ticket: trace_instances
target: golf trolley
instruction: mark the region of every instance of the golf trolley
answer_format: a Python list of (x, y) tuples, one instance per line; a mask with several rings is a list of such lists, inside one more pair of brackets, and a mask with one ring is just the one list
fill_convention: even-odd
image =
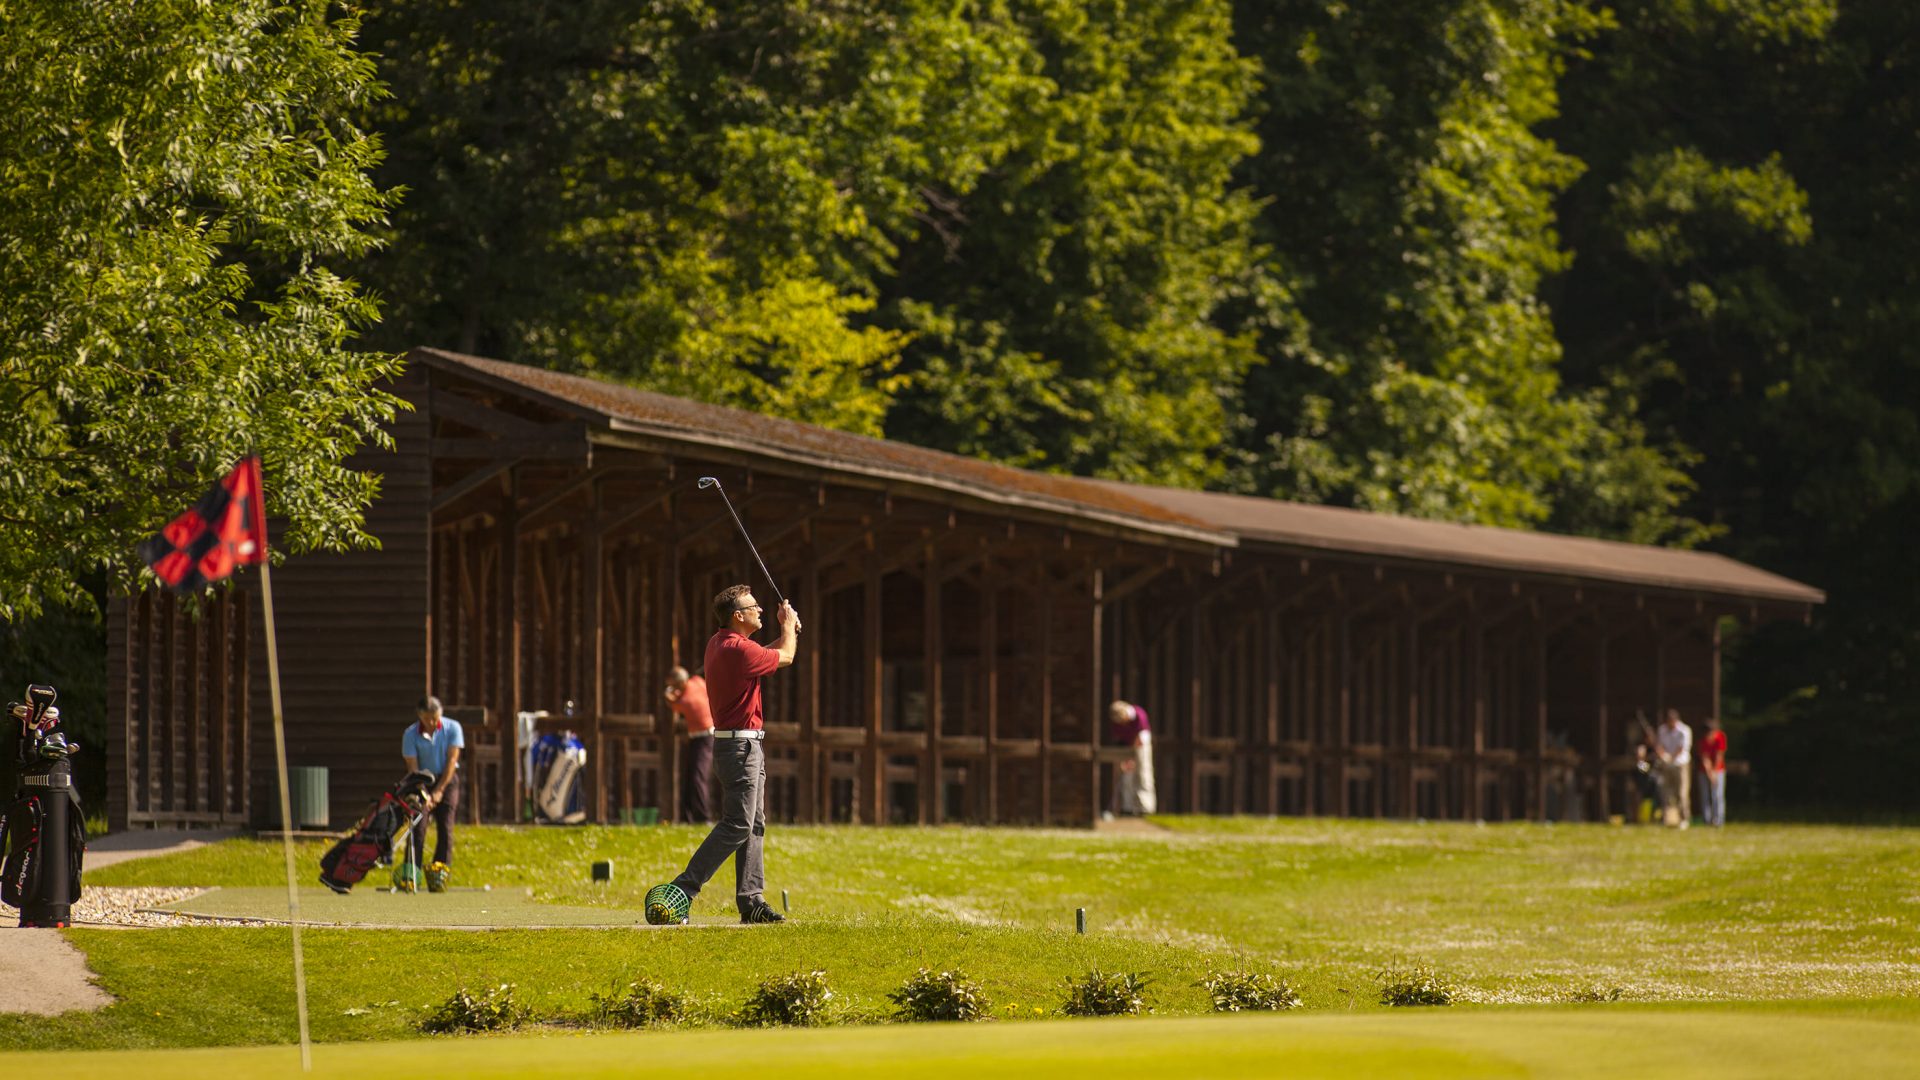
[[(349, 834), (334, 845), (321, 859), (320, 882), (335, 893), (346, 894), (375, 867), (392, 865), (396, 849), (405, 843), (409, 833), (420, 825), (428, 811), (428, 795), (436, 780), (435, 773), (415, 770), (382, 794)], [(403, 866), (413, 866), (403, 848), (400, 856)]]
[(54, 704), (58, 692), (51, 686), (35, 684), (26, 689), (27, 702), (10, 704), (9, 713), (19, 723), (15, 760), (19, 769), (16, 790), (0, 819), (0, 902), (19, 908), (21, 927), (68, 927), (72, 905), (80, 898), (86, 837), (81, 806), (73, 781), (71, 756), (80, 749), (59, 730), (60, 712)]

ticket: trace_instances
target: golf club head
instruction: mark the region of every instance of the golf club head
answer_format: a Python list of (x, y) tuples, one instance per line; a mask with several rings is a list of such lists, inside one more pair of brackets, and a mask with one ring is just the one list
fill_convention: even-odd
[(697, 487), (703, 490), (719, 486), (719, 481), (716, 477), (708, 476), (698, 477)]

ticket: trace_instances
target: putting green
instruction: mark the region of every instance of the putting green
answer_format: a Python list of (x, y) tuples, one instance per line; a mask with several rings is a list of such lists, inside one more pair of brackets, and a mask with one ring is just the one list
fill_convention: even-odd
[[(655, 1071), (708, 1075), (739, 1071), (743, 1061), (786, 1080), (986, 1075), (1054, 1080), (1062, 1076), (1251, 1078), (1256, 1077), (1617, 1077), (1671, 1073), (1800, 1078), (1844, 1072), (1864, 1076), (1914, 1075), (1920, 1058), (1920, 1023), (1870, 1014), (1713, 1007), (1670, 1010), (1598, 1005), (1579, 1009), (1421, 1010), (1400, 1013), (1233, 1016), (973, 1025), (898, 1025), (791, 1031), (713, 1031), (530, 1037), (476, 1037), (317, 1047), (313, 1077), (362, 1077), (373, 1062), (385, 1073), (483, 1078), (566, 1076), (573, 1080), (633, 1076), (638, 1061)], [(0, 1054), (0, 1070), (15, 1075), (196, 1080), (213, 1074), (227, 1080), (298, 1075), (297, 1051), (284, 1046), (235, 1049)]]
[[(382, 891), (363, 886), (343, 896), (321, 888), (299, 890), (302, 923), (361, 928), (496, 928), (583, 927), (657, 929), (673, 929), (646, 925), (643, 912), (606, 907), (566, 906), (534, 902), (527, 887), (406, 894)], [(287, 918), (287, 893), (283, 887), (223, 887), (165, 906), (158, 909), (207, 917), (248, 919), (284, 923)], [(712, 926), (739, 925), (735, 922), (714, 920)]]

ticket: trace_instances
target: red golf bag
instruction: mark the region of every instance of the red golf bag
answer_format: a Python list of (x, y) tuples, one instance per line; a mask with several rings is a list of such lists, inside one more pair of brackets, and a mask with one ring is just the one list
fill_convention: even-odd
[(381, 795), (348, 835), (333, 846), (321, 860), (320, 883), (337, 893), (346, 894), (375, 867), (390, 865), (397, 839), (420, 823), (427, 811), (427, 796), (437, 778), (432, 772), (415, 771)]

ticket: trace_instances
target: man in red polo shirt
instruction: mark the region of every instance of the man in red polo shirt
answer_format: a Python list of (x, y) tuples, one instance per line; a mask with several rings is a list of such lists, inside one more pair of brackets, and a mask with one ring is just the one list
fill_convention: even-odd
[(743, 923), (778, 923), (785, 919), (765, 902), (763, 869), (765, 761), (761, 742), (764, 736), (760, 678), (793, 663), (801, 624), (791, 605), (783, 602), (776, 614), (781, 636), (772, 649), (756, 644), (749, 635), (762, 628), (762, 608), (746, 585), (736, 585), (720, 593), (714, 600), (714, 613), (722, 628), (708, 642), (704, 659), (708, 698), (714, 725), (714, 770), (721, 783), (720, 819), (672, 885), (684, 893), (688, 905), (730, 856), (736, 863), (736, 903)]

